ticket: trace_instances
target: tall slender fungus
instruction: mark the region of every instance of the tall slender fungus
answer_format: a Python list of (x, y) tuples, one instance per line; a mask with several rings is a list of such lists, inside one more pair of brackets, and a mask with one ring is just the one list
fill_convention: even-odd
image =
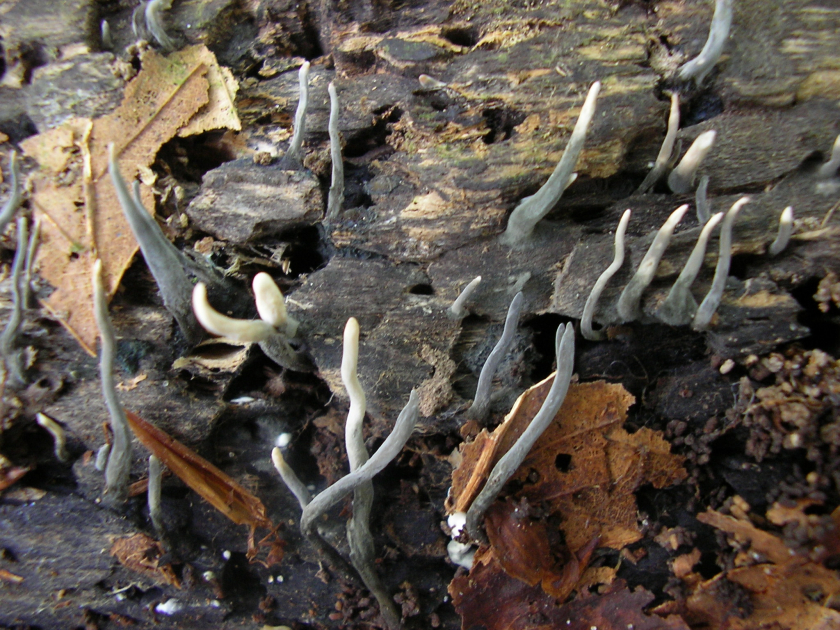
[(325, 222), (330, 223), (336, 220), (340, 212), (344, 196), (344, 170), (341, 149), (341, 142), (338, 123), (340, 107), (338, 97), (334, 82), (329, 82), (328, 91), (330, 98), (330, 111), (328, 127), (330, 142), (330, 150), (332, 166), (331, 183), (328, 195), (328, 202)]
[(701, 164), (712, 148), (716, 135), (714, 129), (700, 134), (694, 141), (679, 164), (670, 174), (667, 181), (668, 185), (672, 192), (680, 194), (689, 192), (693, 186), (696, 174)]
[(621, 294), (617, 304), (618, 313), (622, 322), (634, 321), (641, 316), (640, 301), (645, 288), (649, 285), (653, 278), (660, 261), (669, 243), (677, 224), (681, 221), (689, 206), (686, 204), (676, 209), (668, 218), (660, 229), (634, 275)]
[(306, 130), (306, 112), (308, 107), (309, 97), (309, 84), (310, 62), (306, 61), (301, 66), (299, 72), (299, 100), (295, 115), (293, 136), (286, 154), (283, 161), (286, 168), (291, 167), (294, 163), (300, 159), (300, 152)]
[(838, 135), (833, 145), (830, 159), (824, 164), (820, 168), (817, 173), (817, 177), (821, 179), (827, 179), (833, 177), (837, 172), (838, 168), (840, 168), (840, 135)]
[(481, 370), (473, 403), (467, 412), (467, 418), (480, 421), (485, 419), (489, 410), (491, 399), (491, 389), (493, 377), (515, 336), (524, 300), (523, 292), (518, 292), (514, 297), (509, 307), (502, 335), (494, 347)]
[(556, 331), (555, 347), (557, 367), (551, 387), (540, 409), (512, 447), (500, 459), (491, 471), (483, 488), (469, 507), (466, 517), (466, 528), (472, 539), (483, 542), (487, 539), (480, 526), (486, 511), (496, 498), (506, 483), (519, 467), (536, 442), (556, 416), (567, 394), (572, 374), (574, 362), (574, 330), (571, 324), (565, 325), (561, 324)]
[(703, 175), (700, 179), (695, 195), (696, 211), (698, 222), (702, 225), (706, 223), (711, 217), (711, 203), (709, 202), (707, 192), (710, 179), (708, 175)]
[(731, 259), (732, 229), (735, 220), (741, 208), (751, 200), (745, 196), (736, 201), (727, 213), (722, 224), (719, 245), (719, 256), (712, 285), (704, 299), (699, 306), (692, 322), (692, 328), (699, 331), (707, 329), (721, 301), (727, 280)]
[(786, 249), (792, 235), (793, 229), (793, 210), (792, 206), (788, 206), (783, 211), (780, 217), (777, 237), (769, 247), (768, 252), (771, 256), (776, 256)]
[(469, 282), (455, 300), (448, 310), (447, 315), (453, 319), (461, 319), (468, 314), (465, 304), (470, 298), (482, 280), (482, 276), (476, 276), (473, 280)]
[(536, 224), (550, 212), (561, 198), (564, 191), (574, 180), (574, 170), (583, 147), (588, 129), (595, 112), (596, 101), (601, 87), (600, 82), (595, 82), (590, 88), (566, 148), (558, 164), (546, 183), (533, 195), (522, 200), (510, 216), (506, 230), (499, 239), (503, 244), (513, 247), (522, 245), (530, 236)]
[(661, 178), (671, 163), (672, 158), (680, 121), (679, 98), (679, 94), (674, 91), (671, 95), (670, 109), (666, 134), (653, 168), (645, 178), (637, 190), (637, 194), (643, 194), (649, 191)]
[(701, 84), (706, 76), (713, 68), (720, 58), (729, 35), (733, 16), (733, 6), (734, 0), (716, 0), (714, 13), (710, 27), (709, 35), (705, 44), (699, 55), (695, 58), (681, 66), (678, 70), (678, 78), (684, 82), (695, 78), (697, 84)]
[(620, 269), (624, 260), (624, 241), (626, 229), (632, 212), (628, 209), (623, 214), (620, 220), (615, 234), (614, 257), (613, 261), (599, 277), (595, 283), (585, 304), (581, 320), (581, 332), (585, 339), (592, 341), (602, 340), (605, 336), (603, 331), (595, 331), (592, 327), (592, 323), (599, 299), (610, 278)]
[(102, 262), (97, 259), (93, 266), (94, 312), (101, 339), (100, 362), (100, 376), (103, 394), (109, 413), (113, 435), (113, 441), (105, 470), (105, 502), (112, 507), (118, 507), (126, 500), (128, 493), (128, 484), (132, 455), (131, 432), (125, 414), (117, 396), (114, 375), (114, 363), (116, 355), (116, 338), (109, 314), (102, 275)]
[(698, 307), (696, 301), (690, 292), (690, 287), (702, 267), (709, 239), (713, 230), (723, 218), (724, 213), (716, 213), (705, 225), (682, 271), (656, 313), (657, 318), (667, 324), (675, 326), (689, 324), (692, 320)]

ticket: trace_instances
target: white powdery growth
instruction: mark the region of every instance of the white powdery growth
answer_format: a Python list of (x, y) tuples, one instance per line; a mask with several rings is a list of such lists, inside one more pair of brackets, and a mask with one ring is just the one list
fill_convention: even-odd
[(776, 256), (786, 249), (792, 235), (794, 225), (792, 220), (794, 219), (792, 206), (788, 206), (783, 211), (780, 217), (777, 237), (770, 246), (768, 251), (771, 256)]
[(609, 280), (622, 266), (624, 259), (624, 239), (627, 226), (632, 212), (628, 209), (623, 214), (620, 220), (615, 234), (614, 257), (613, 261), (599, 277), (592, 289), (584, 307), (581, 322), (581, 332), (585, 339), (592, 341), (602, 340), (605, 336), (603, 331), (595, 331), (592, 327), (592, 322), (599, 298)]
[(302, 145), (305, 132), (306, 122), (306, 111), (308, 106), (309, 96), (309, 82), (310, 62), (306, 61), (302, 65), (299, 71), (299, 89), (300, 93), (298, 106), (296, 112), (294, 122), (294, 130), (292, 139), (285, 157), (286, 161), (294, 160), (298, 159)]
[(591, 87), (582, 108), (577, 122), (560, 161), (546, 183), (534, 195), (524, 198), (510, 216), (506, 230), (500, 238), (502, 243), (512, 247), (521, 245), (528, 239), (537, 223), (549, 213), (560, 199), (564, 191), (574, 180), (574, 170), (583, 147), (588, 129), (595, 112), (596, 101), (601, 87), (600, 82), (595, 82)]
[(680, 194), (688, 192), (692, 188), (697, 171), (714, 144), (716, 133), (713, 129), (699, 135), (692, 144), (681, 161), (668, 177), (668, 185), (672, 192)]
[(672, 213), (660, 229), (634, 275), (623, 291), (619, 298), (617, 306), (619, 316), (622, 322), (634, 321), (641, 316), (640, 302), (643, 291), (651, 282), (661, 259), (669, 243), (677, 224), (681, 221), (689, 206), (687, 204), (681, 206)]
[(678, 76), (680, 80), (685, 81), (695, 79), (698, 84), (702, 83), (705, 77), (712, 69), (720, 58), (729, 35), (733, 16), (733, 8), (734, 0), (716, 0), (714, 13), (711, 24), (708, 38), (703, 48), (698, 56), (685, 64), (678, 69)]
[(840, 168), (840, 135), (838, 135), (833, 145), (830, 160), (821, 166), (817, 173), (817, 177), (821, 179), (827, 179), (833, 177), (837, 172), (838, 168)]
[(745, 196), (736, 201), (727, 213), (722, 224), (719, 245), (719, 256), (712, 285), (697, 311), (692, 322), (692, 328), (697, 331), (704, 330), (708, 327), (721, 301), (725, 287), (731, 260), (732, 228), (735, 220), (741, 208), (751, 200)]
[(698, 307), (696, 301), (690, 292), (690, 286), (696, 278), (702, 266), (704, 260), (708, 242), (713, 230), (723, 218), (724, 213), (720, 212), (710, 218), (703, 228), (694, 248), (687, 261), (681, 273), (670, 290), (668, 295), (656, 313), (657, 318), (670, 325), (684, 325), (690, 323), (695, 314)]

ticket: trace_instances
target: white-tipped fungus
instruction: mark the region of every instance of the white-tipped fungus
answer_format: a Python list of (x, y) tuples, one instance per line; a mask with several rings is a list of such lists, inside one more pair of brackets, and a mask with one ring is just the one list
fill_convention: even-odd
[(794, 225), (792, 220), (794, 219), (792, 206), (787, 206), (780, 215), (778, 231), (776, 238), (770, 246), (768, 251), (771, 256), (776, 256), (786, 249), (792, 235)]
[(673, 193), (681, 194), (689, 192), (693, 186), (696, 174), (701, 164), (713, 146), (716, 135), (714, 129), (700, 134), (694, 141), (678, 165), (669, 175), (667, 182), (670, 189)]
[(293, 162), (300, 159), (300, 153), (306, 129), (306, 112), (308, 107), (309, 97), (309, 84), (310, 62), (306, 61), (301, 66), (299, 72), (299, 100), (295, 115), (293, 135), (288, 149), (284, 159), (287, 166), (291, 166)]
[(242, 343), (257, 342), (262, 342), (278, 331), (271, 324), (262, 320), (245, 320), (232, 318), (224, 315), (215, 310), (209, 303), (207, 296), (207, 291), (205, 283), (197, 283), (193, 289), (192, 294), (192, 300), (193, 310), (198, 321), (208, 332)]
[(520, 246), (529, 238), (536, 224), (550, 212), (561, 198), (564, 191), (571, 184), (574, 170), (583, 147), (588, 129), (595, 112), (596, 102), (601, 86), (600, 82), (595, 82), (590, 88), (566, 148), (557, 166), (545, 184), (534, 194), (522, 200), (513, 211), (508, 221), (506, 230), (499, 239), (502, 243), (511, 247)]
[(840, 135), (838, 135), (833, 145), (830, 159), (824, 164), (820, 168), (817, 173), (817, 177), (821, 179), (827, 179), (835, 176), (840, 165)]
[(719, 256), (712, 285), (704, 299), (699, 306), (692, 322), (692, 328), (699, 331), (708, 328), (722, 298), (728, 275), (731, 259), (732, 229), (735, 220), (741, 208), (751, 200), (745, 196), (736, 201), (727, 213), (722, 224), (719, 245)]
[(706, 76), (713, 68), (720, 58), (729, 35), (733, 16), (733, 6), (734, 0), (716, 0), (714, 13), (710, 27), (709, 35), (702, 50), (697, 57), (682, 65), (678, 70), (678, 78), (684, 82), (695, 78), (697, 84), (701, 84)]
[(67, 461), (68, 457), (66, 449), (66, 438), (64, 429), (54, 420), (45, 414), (38, 412), (36, 418), (37, 423), (48, 432), (53, 437), (54, 443), (54, 452), (57, 459), (62, 462)]
[(669, 243), (675, 228), (689, 208), (687, 204), (676, 209), (668, 218), (660, 229), (634, 275), (621, 294), (617, 304), (618, 314), (622, 322), (634, 321), (641, 316), (640, 301), (645, 288), (649, 285), (653, 278), (660, 261)]
[(513, 299), (508, 310), (502, 335), (488, 357), (480, 373), (474, 400), (467, 412), (467, 417), (471, 419), (481, 421), (485, 419), (489, 410), (491, 399), (491, 389), (493, 377), (515, 336), (524, 300), (523, 294), (519, 291)]
[(311, 500), (311, 494), (304, 483), (299, 479), (294, 471), (288, 464), (283, 456), (280, 448), (276, 447), (272, 449), (271, 455), (274, 466), (284, 483), (287, 487), (297, 499), (301, 509), (305, 508)]
[(161, 503), (162, 479), (163, 468), (159, 459), (154, 455), (150, 455), (148, 462), (148, 476), (147, 499), (147, 505), (152, 523), (159, 537), (161, 538), (165, 537), (164, 524)]
[(653, 167), (637, 190), (637, 194), (643, 194), (649, 191), (661, 178), (669, 166), (671, 162), (680, 122), (679, 97), (679, 93), (673, 92), (671, 96), (670, 108), (666, 134), (662, 145)]
[(465, 307), (466, 301), (470, 298), (482, 280), (482, 276), (478, 276), (468, 283), (447, 311), (447, 315), (453, 319), (462, 319), (469, 313)]
[(329, 223), (336, 220), (340, 212), (344, 197), (344, 170), (338, 121), (339, 117), (339, 102), (337, 93), (334, 83), (330, 82), (328, 86), (328, 91), (330, 99), (330, 112), (328, 126), (332, 167), (331, 171), (331, 184), (328, 195), (328, 201), (325, 222)]
[(510, 477), (515, 473), (536, 442), (556, 416), (564, 400), (570, 384), (574, 363), (574, 330), (571, 324), (561, 325), (557, 329), (555, 340), (555, 348), (557, 367), (551, 387), (540, 409), (512, 447), (500, 459), (489, 474), (485, 484), (468, 509), (466, 519), (466, 527), (471, 539), (487, 543), (487, 539), (480, 526), (484, 515)]
[(713, 230), (723, 218), (724, 213), (720, 212), (710, 218), (703, 228), (699, 237), (682, 271), (656, 313), (656, 317), (664, 323), (675, 326), (687, 324), (691, 322), (698, 308), (697, 303), (690, 291), (690, 286), (696, 278), (703, 264), (709, 238)]
[(144, 14), (146, 29), (155, 39), (164, 51), (169, 52), (176, 49), (176, 44), (174, 40), (168, 36), (163, 25), (162, 11), (167, 10), (171, 8), (172, 0), (151, 0), (146, 4)]
[(254, 276), (252, 283), (257, 311), (261, 319), (270, 324), (275, 328), (285, 332), (288, 337), (295, 337), (299, 323), (287, 314), (285, 300), (279, 288), (272, 278), (266, 272), (260, 272)]
[(595, 331), (592, 327), (593, 319), (600, 296), (610, 279), (622, 266), (624, 259), (624, 241), (626, 229), (632, 212), (628, 209), (623, 214), (616, 229), (614, 245), (614, 260), (599, 277), (592, 289), (584, 307), (581, 319), (581, 331), (584, 338), (591, 341), (602, 340), (605, 336), (604, 331)]

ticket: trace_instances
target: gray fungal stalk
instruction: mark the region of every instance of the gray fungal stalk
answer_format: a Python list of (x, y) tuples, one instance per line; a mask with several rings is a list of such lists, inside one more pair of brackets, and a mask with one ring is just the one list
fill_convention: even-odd
[(481, 371), (474, 400), (467, 412), (467, 417), (474, 420), (481, 421), (485, 419), (489, 410), (491, 399), (491, 388), (493, 378), (500, 364), (508, 350), (515, 336), (524, 300), (523, 292), (518, 292), (512, 300), (508, 310), (502, 335), (488, 357)]
[(840, 165), (840, 135), (838, 135), (833, 145), (830, 159), (824, 164), (820, 168), (817, 173), (817, 177), (820, 179), (828, 179), (835, 176)]
[(328, 195), (328, 202), (325, 223), (330, 224), (338, 218), (344, 198), (344, 170), (338, 121), (339, 117), (339, 102), (337, 93), (334, 83), (330, 82), (328, 86), (328, 91), (330, 98), (330, 113), (328, 127), (330, 142), (330, 150), (332, 166), (331, 183)]
[(676, 209), (668, 218), (660, 229), (634, 275), (623, 291), (619, 298), (617, 306), (619, 316), (622, 322), (636, 321), (641, 315), (640, 301), (645, 288), (649, 285), (653, 278), (660, 261), (669, 243), (677, 224), (681, 221), (689, 206), (686, 204)]
[(626, 229), (632, 212), (628, 209), (623, 214), (620, 220), (615, 234), (614, 257), (613, 261), (599, 277), (592, 289), (584, 307), (581, 322), (581, 332), (585, 339), (592, 341), (602, 340), (606, 335), (601, 331), (595, 331), (592, 326), (593, 319), (600, 296), (610, 279), (622, 266), (624, 259), (624, 241)]
[(668, 295), (657, 311), (656, 316), (659, 320), (667, 324), (676, 326), (690, 324), (698, 308), (697, 303), (690, 291), (690, 286), (696, 278), (702, 266), (704, 260), (708, 242), (712, 232), (719, 222), (723, 219), (724, 213), (716, 213), (705, 225), (682, 271), (672, 287)]
[(735, 220), (741, 208), (751, 200), (745, 196), (736, 201), (727, 213), (722, 224), (719, 245), (719, 256), (711, 288), (698, 308), (692, 322), (692, 328), (699, 331), (707, 329), (721, 301), (725, 287), (731, 260), (732, 228)]
[(566, 188), (574, 181), (575, 176), (573, 172), (583, 147), (588, 129), (595, 112), (596, 101), (601, 87), (600, 82), (595, 82), (590, 88), (571, 136), (560, 161), (546, 183), (533, 195), (522, 200), (510, 216), (506, 230), (500, 238), (502, 243), (511, 247), (521, 246), (527, 241), (537, 223), (547, 215), (557, 204)]
[(679, 164), (670, 174), (667, 181), (668, 185), (672, 192), (680, 194), (689, 192), (693, 186), (697, 171), (714, 144), (716, 133), (713, 129), (700, 134), (694, 141)]
[(482, 276), (478, 276), (468, 283), (447, 311), (447, 315), (452, 319), (463, 319), (468, 313), (465, 305), (479, 285), (482, 279)]
[(17, 152), (13, 150), (10, 154), (9, 168), (11, 176), (10, 191), (10, 195), (0, 212), (0, 232), (3, 232), (20, 206), (22, 199), (22, 192), (21, 177), (19, 161)]
[(778, 230), (776, 238), (768, 249), (768, 253), (772, 256), (776, 256), (785, 250), (789, 242), (793, 232), (793, 210), (792, 206), (788, 206), (783, 211), (780, 217)]
[(310, 62), (306, 61), (301, 66), (299, 72), (299, 100), (295, 115), (293, 135), (288, 149), (283, 161), (283, 168), (290, 168), (300, 161), (300, 154), (306, 129), (306, 115), (309, 99), (309, 84)]
[(678, 93), (674, 92), (671, 96), (670, 110), (668, 119), (666, 135), (653, 167), (637, 190), (637, 194), (643, 194), (648, 192), (661, 178), (672, 163), (672, 158), (676, 141), (680, 121), (679, 98)]
[(701, 84), (706, 76), (714, 67), (720, 58), (730, 33), (733, 16), (733, 8), (734, 0), (716, 0), (714, 13), (710, 27), (709, 35), (702, 50), (698, 56), (680, 67), (677, 74), (680, 80), (687, 81), (694, 79), (697, 84)]
[(481, 528), (484, 515), (506, 483), (519, 467), (536, 442), (556, 416), (567, 394), (572, 374), (574, 362), (574, 330), (571, 324), (561, 325), (557, 329), (555, 341), (557, 368), (552, 385), (540, 409), (516, 442), (501, 458), (494, 467), (481, 491), (469, 507), (466, 517), (466, 529), (473, 540), (486, 542), (487, 538)]
[(116, 508), (124, 503), (128, 495), (128, 485), (132, 454), (131, 431), (121, 404), (117, 396), (114, 374), (114, 363), (116, 355), (116, 338), (109, 314), (102, 275), (102, 262), (97, 259), (93, 265), (94, 312), (101, 339), (100, 360), (100, 376), (103, 394), (109, 413), (113, 436), (113, 440), (105, 469), (105, 492), (104, 501), (109, 507)]

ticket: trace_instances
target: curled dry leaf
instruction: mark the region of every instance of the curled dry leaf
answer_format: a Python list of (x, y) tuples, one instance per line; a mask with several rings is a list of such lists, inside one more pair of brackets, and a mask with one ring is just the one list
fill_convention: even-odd
[[(801, 630), (812, 630), (840, 627), (840, 613), (836, 609), (840, 600), (840, 579), (835, 571), (794, 553), (780, 537), (758, 528), (747, 518), (737, 518), (712, 511), (699, 514), (697, 519), (730, 535), (740, 550), (735, 557), (734, 567), (706, 581), (694, 572), (681, 576), (689, 593), (682, 599), (660, 605), (656, 610), (659, 614), (678, 613), (693, 627), (697, 626), (745, 630), (756, 628), (787, 628)], [(788, 510), (775, 509), (776, 517), (784, 511), (786, 519), (792, 517)]]
[[(165, 57), (152, 53), (144, 54), (142, 70), (126, 87), (123, 102), (111, 114), (95, 119), (75, 119), (23, 141), (21, 145), (26, 154), (38, 162), (39, 170), (32, 175), (32, 204), (42, 218), (41, 243), (38, 252), (39, 274), (57, 289), (43, 303), (93, 356), (97, 334), (92, 307), (92, 291), (89, 271), (94, 253), (102, 260), (107, 294), (112, 296), (138, 247), (123, 215), (107, 171), (107, 146), (114, 142), (121, 171), (129, 181), (153, 163), (160, 147), (181, 131), (193, 133), (217, 125), (238, 128), (239, 123), (232, 105), (233, 86), (227, 82), (212, 53), (203, 46), (194, 46)], [(154, 208), (154, 197), (150, 188), (142, 187), (141, 195), (146, 208)]]
[[(559, 412), (512, 479), (522, 485), (516, 496), (525, 496), (532, 505), (544, 503), (563, 519), (562, 526), (569, 549), (575, 553), (587, 546), (593, 538), (600, 538), (599, 546), (620, 548), (639, 539), (634, 492), (645, 482), (661, 488), (683, 480), (686, 474), (682, 466), (683, 457), (671, 454), (670, 445), (658, 432), (644, 428), (631, 435), (623, 429), (626, 413), (634, 398), (621, 385), (598, 382), (572, 385)], [(471, 443), (462, 447), (463, 463), (453, 474), (453, 485), (448, 507), (454, 511), (465, 511), (480, 490), (493, 466), (516, 440), (538, 410), (551, 384), (549, 379), (524, 392), (502, 424), (491, 434), (484, 431)]]
[(111, 547), (110, 554), (116, 557), (120, 564), (131, 570), (146, 576), (159, 583), (168, 584), (180, 588), (181, 584), (171, 565), (167, 563), (160, 564), (160, 559), (165, 555), (165, 551), (159, 542), (144, 533), (138, 533), (129, 537), (117, 538)]
[[(188, 486), (233, 522), (249, 526), (248, 557), (252, 560), (256, 558), (259, 547), (268, 547), (268, 557), (262, 562), (268, 566), (282, 561), (284, 543), (276, 533), (276, 528), (267, 516), (265, 507), (259, 499), (215, 466), (167, 434), (126, 409), (128, 422), (139, 441)], [(257, 527), (267, 529), (270, 533), (257, 544), (254, 537)]]

